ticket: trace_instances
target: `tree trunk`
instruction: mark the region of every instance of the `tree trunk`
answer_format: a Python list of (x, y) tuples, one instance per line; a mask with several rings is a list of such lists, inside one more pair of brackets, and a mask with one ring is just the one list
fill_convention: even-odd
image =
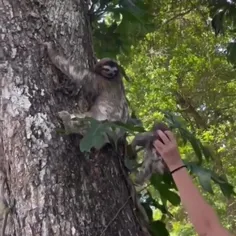
[(6, 173), (7, 180), (4, 191), (8, 203), (15, 201), (15, 205), (9, 215), (5, 232), (6, 235), (21, 235), (25, 236), (52, 235), (81, 235), (85, 236), (108, 235), (144, 235), (133, 211), (134, 206), (122, 170), (121, 154), (117, 155), (111, 148), (107, 147), (100, 151), (93, 151), (88, 157), (81, 153), (78, 146), (78, 139), (73, 136), (63, 136), (57, 133), (55, 129), (60, 128), (60, 123), (56, 113), (61, 110), (74, 110), (76, 101), (54, 91), (54, 81), (58, 79), (59, 73), (50, 63), (46, 53), (41, 43), (47, 41), (54, 42), (57, 47), (80, 64), (91, 66), (93, 57), (90, 32), (86, 14), (87, 5), (81, 0), (56, 0), (26, 0), (16, 1), (4, 0), (0, 2), (2, 11), (0, 15), (1, 23), (1, 41), (0, 56), (1, 60), (0, 127), (0, 148), (1, 170)]

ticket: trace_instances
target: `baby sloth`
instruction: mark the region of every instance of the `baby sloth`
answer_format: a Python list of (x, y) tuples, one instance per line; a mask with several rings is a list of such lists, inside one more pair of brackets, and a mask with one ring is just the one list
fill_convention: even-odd
[(167, 126), (163, 123), (158, 123), (153, 126), (152, 131), (136, 135), (136, 136), (132, 142), (132, 146), (135, 151), (135, 146), (139, 146), (144, 148), (143, 164), (142, 165), (141, 170), (137, 177), (136, 178), (136, 183), (138, 184), (142, 184), (149, 179), (153, 173), (165, 174), (163, 173), (168, 172), (168, 168), (166, 164), (160, 155), (156, 150), (153, 144), (154, 141), (158, 139), (158, 140), (162, 141), (158, 134), (157, 135), (157, 130), (160, 130), (164, 132), (164, 131), (169, 130)]
[(85, 68), (79, 66), (54, 50), (51, 43), (43, 43), (47, 48), (48, 55), (52, 62), (63, 74), (67, 76), (67, 83), (64, 84), (64, 90), (69, 89), (71, 94), (76, 95), (82, 92), (83, 98), (88, 105), (88, 109), (77, 114), (70, 114), (66, 111), (59, 112), (59, 115), (62, 120), (66, 130), (71, 132), (75, 131), (79, 124), (78, 121), (71, 119), (74, 118), (80, 118), (91, 117), (97, 120), (120, 121), (126, 123), (129, 117), (128, 104), (126, 99), (124, 85), (122, 80), (122, 76), (119, 65), (113, 60), (108, 58), (104, 58), (99, 61), (92, 70)]

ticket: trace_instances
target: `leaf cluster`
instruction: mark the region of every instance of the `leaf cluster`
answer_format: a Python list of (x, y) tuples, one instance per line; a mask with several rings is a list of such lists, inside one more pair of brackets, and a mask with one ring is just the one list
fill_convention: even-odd
[(151, 6), (151, 1), (135, 0), (92, 0), (91, 3), (90, 8), (88, 12), (90, 18), (90, 22), (92, 26), (93, 35), (94, 41), (94, 47), (98, 58), (99, 57), (109, 57), (116, 58), (118, 54), (124, 54), (128, 55), (131, 45), (138, 43), (138, 39), (142, 39), (146, 33), (153, 31), (154, 25), (152, 22), (153, 16)]
[[(155, 174), (150, 178), (150, 184), (151, 188), (147, 189), (145, 188), (140, 194), (140, 199), (144, 208), (145, 209), (150, 221), (151, 231), (153, 235), (157, 235), (157, 232), (163, 235), (170, 235), (163, 220), (167, 217), (173, 217), (173, 216), (168, 209), (168, 203), (174, 206), (180, 206), (180, 197), (178, 196), (177, 189), (171, 175), (164, 175), (162, 176)], [(213, 194), (212, 183), (213, 182), (219, 186), (222, 192), (226, 197), (230, 197), (234, 192), (233, 186), (227, 182), (224, 178), (219, 176), (211, 170), (205, 168), (201, 166), (203, 158), (204, 156), (207, 161), (212, 157), (210, 151), (184, 126), (184, 122), (178, 117), (171, 113), (163, 111), (166, 122), (172, 130), (177, 130), (185, 145), (189, 142), (191, 145), (198, 159), (198, 163), (190, 162), (186, 162), (186, 164), (191, 173), (199, 179), (199, 182), (205, 191)], [(132, 136), (145, 130), (142, 126), (136, 125), (135, 122), (126, 124), (119, 122), (100, 121), (90, 118), (86, 118), (86, 121), (89, 122), (89, 128), (80, 143), (80, 148), (82, 152), (89, 152), (93, 148), (99, 149), (108, 143), (112, 144), (116, 151), (119, 138), (121, 138), (120, 134), (126, 133)], [(154, 220), (152, 208), (158, 209), (162, 215), (162, 220)], [(124, 157), (129, 160), (130, 156)]]
[[(229, 63), (236, 65), (236, 58), (235, 29), (236, 15), (235, 10), (236, 2), (224, 0), (217, 1), (205, 0), (200, 1), (188, 0), (153, 1), (149, 0), (139, 1), (92, 0), (91, 10), (94, 41), (94, 46), (98, 57), (116, 57), (124, 64), (129, 75), (135, 80), (125, 86), (132, 108), (148, 130), (153, 121), (163, 119), (176, 133), (180, 147), (181, 153), (191, 174), (198, 180), (203, 190), (209, 193), (219, 206), (223, 203), (219, 190), (228, 198), (235, 194), (233, 186), (228, 182), (226, 175), (230, 181), (235, 183), (235, 151), (233, 147), (236, 145), (235, 138), (236, 127), (234, 123), (236, 115), (235, 100), (236, 87), (235, 82), (236, 71)], [(152, 223), (153, 235), (168, 235), (166, 228), (171, 229), (170, 223), (165, 224), (166, 220), (172, 216), (171, 210), (175, 211), (173, 206), (179, 206), (179, 198), (172, 179), (167, 177), (154, 175), (144, 190), (140, 192), (140, 198)], [(111, 124), (96, 124), (88, 133), (89, 137), (85, 139), (82, 150), (88, 151), (93, 147), (100, 147), (108, 138), (115, 147), (117, 139), (114, 133), (109, 133)], [(120, 129), (133, 135), (142, 131), (135, 130), (131, 127), (124, 129), (118, 125), (116, 129)], [(225, 218), (222, 212), (222, 220), (225, 224)], [(181, 235), (185, 235), (182, 226)], [(93, 136), (100, 140), (92, 140)], [(223, 173), (222, 164), (226, 168)], [(186, 219), (182, 215), (180, 220)], [(126, 158), (126, 164), (130, 160)], [(138, 163), (134, 163), (138, 169)], [(158, 220), (156, 215), (161, 216)], [(104, 136), (104, 132), (109, 134)]]
[(209, 4), (210, 14), (212, 18), (212, 26), (215, 32), (216, 36), (220, 34), (224, 34), (226, 32), (230, 34), (232, 38), (228, 45), (226, 49), (226, 54), (229, 62), (236, 64), (236, 44), (235, 40), (236, 32), (236, 1), (232, 0), (234, 1), (220, 0), (222, 1), (209, 1)]

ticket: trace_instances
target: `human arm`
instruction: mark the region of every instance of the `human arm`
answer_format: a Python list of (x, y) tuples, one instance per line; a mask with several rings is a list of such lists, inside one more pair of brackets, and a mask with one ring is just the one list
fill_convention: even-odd
[[(216, 214), (212, 207), (205, 201), (198, 190), (194, 185), (192, 180), (186, 169), (187, 168), (181, 168), (173, 173), (172, 175), (178, 189), (182, 203), (187, 212), (192, 223), (195, 229), (199, 236), (231, 236), (229, 232), (222, 227)], [(158, 130), (158, 136), (162, 139), (163, 143), (157, 139), (154, 144), (156, 149), (160, 154), (166, 163), (170, 171), (172, 171), (179, 167), (184, 165), (181, 159), (178, 149), (176, 141), (172, 132), (168, 131), (163, 132)]]

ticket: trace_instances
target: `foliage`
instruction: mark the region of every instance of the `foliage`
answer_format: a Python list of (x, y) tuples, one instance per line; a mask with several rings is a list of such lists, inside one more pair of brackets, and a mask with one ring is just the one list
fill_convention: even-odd
[(226, 49), (226, 54), (229, 62), (236, 64), (236, 44), (235, 40), (236, 30), (236, 1), (230, 1), (224, 0), (222, 1), (209, 1), (209, 4), (210, 14), (212, 17), (212, 26), (215, 32), (216, 36), (227, 31), (232, 35), (232, 42), (229, 43)]
[(88, 14), (90, 18), (90, 22), (92, 26), (94, 39), (94, 45), (96, 53), (98, 57), (111, 57), (115, 58), (119, 53), (123, 53), (128, 54), (130, 49), (130, 45), (134, 43), (134, 37), (141, 39), (148, 32), (152, 31), (154, 27), (153, 23), (151, 21), (153, 17), (151, 13), (151, 1), (135, 0), (92, 0), (90, 6)]
[[(164, 25), (175, 19), (183, 16), (192, 11), (198, 11), (199, 15), (203, 18), (207, 15), (206, 11), (209, 11), (209, 15), (212, 19), (211, 23), (216, 35), (218, 35), (227, 31), (231, 37), (231, 41), (225, 49), (225, 53), (228, 59), (231, 63), (236, 63), (236, 43), (234, 42), (236, 30), (235, 26), (236, 18), (236, 5), (235, 1), (229, 1), (225, 0), (221, 1), (203, 1), (187, 1), (171, 0), (173, 1), (135, 0), (91, 0), (88, 13), (93, 33), (95, 50), (98, 57), (112, 57), (114, 58), (121, 54), (129, 55), (131, 47), (137, 45), (140, 41), (147, 33), (154, 32)], [(169, 17), (166, 19), (162, 17), (167, 10)]]
[(125, 124), (121, 122), (120, 122), (98, 121), (92, 118), (85, 118), (90, 121), (89, 122), (89, 127), (85, 134), (80, 143), (80, 150), (83, 152), (90, 152), (91, 148), (94, 148), (99, 149), (105, 145), (107, 143), (111, 143), (115, 149), (117, 151), (117, 147), (118, 141), (122, 136), (125, 132), (129, 132), (130, 134), (134, 134), (134, 132), (139, 132), (145, 130), (143, 128), (136, 125), (129, 124)]
[[(165, 225), (164, 221), (153, 219), (151, 206), (152, 206), (161, 211), (163, 215), (172, 216), (172, 215), (168, 210), (167, 202), (177, 207), (180, 203), (180, 199), (176, 191), (177, 190), (171, 175), (166, 175), (162, 176), (155, 174), (151, 178), (150, 183), (153, 188), (142, 194), (141, 193), (142, 199), (146, 199), (142, 203), (148, 214), (151, 222), (151, 230), (154, 236), (159, 232), (163, 235), (169, 235)], [(92, 118), (84, 118), (86, 119), (81, 119), (83, 124), (87, 123), (88, 128), (80, 143), (80, 148), (82, 152), (90, 152), (91, 148), (99, 149), (110, 142), (117, 151), (117, 144), (119, 139), (125, 132), (129, 135), (134, 135), (140, 132), (145, 132), (144, 128), (135, 124), (125, 124), (120, 122), (98, 121)], [(190, 172), (198, 177), (200, 183), (204, 190), (212, 194), (213, 194), (211, 179), (214, 183), (218, 184), (223, 194), (229, 198), (234, 193), (233, 186), (230, 184), (223, 178), (219, 176), (211, 170), (202, 167), (192, 162), (186, 162), (187, 167), (189, 168)], [(168, 123), (170, 128), (178, 130), (185, 144), (189, 141), (197, 156), (200, 164), (202, 164), (203, 155), (208, 160), (211, 155), (208, 149), (190, 132), (184, 127), (182, 122), (175, 116), (166, 112), (164, 112), (166, 119), (166, 123)], [(157, 200), (157, 193), (158, 193), (159, 203)], [(125, 158), (130, 159), (127, 155)]]
[[(218, 1), (204, 0), (200, 1), (190, 0), (172, 0), (164, 1), (146, 0), (142, 1), (96, 0), (91, 8), (95, 12), (91, 20), (92, 21), (95, 49), (98, 57), (109, 56), (117, 59), (125, 66), (126, 72), (132, 79), (132, 83), (126, 83), (126, 90), (130, 105), (136, 115), (141, 119), (145, 129), (149, 130), (155, 120), (163, 120), (175, 131), (181, 154), (195, 180), (196, 184), (200, 184), (203, 194), (216, 209), (224, 226), (235, 232), (236, 228), (235, 216), (236, 212), (236, 201), (232, 198), (225, 200), (234, 194), (232, 186), (236, 186), (235, 132), (236, 104), (235, 98), (236, 90), (236, 73), (235, 69), (236, 61), (235, 25), (236, 19), (236, 2), (224, 0)], [(140, 193), (142, 203), (145, 208), (152, 223), (152, 235), (168, 235), (165, 229), (166, 227), (171, 235), (195, 235), (189, 224), (186, 215), (179, 206), (180, 202), (173, 180), (167, 176), (160, 176), (154, 175), (150, 181)], [(87, 150), (95, 144), (88, 141), (84, 150)], [(132, 133), (132, 126), (125, 130)], [(104, 128), (109, 126), (102, 124)], [(175, 215), (175, 220), (171, 217)]]

